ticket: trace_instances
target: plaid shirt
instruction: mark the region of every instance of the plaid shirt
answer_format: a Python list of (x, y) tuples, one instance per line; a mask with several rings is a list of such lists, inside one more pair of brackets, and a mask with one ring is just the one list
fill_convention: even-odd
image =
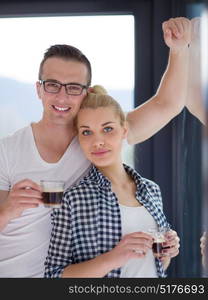
[[(89, 260), (110, 250), (116, 246), (121, 239), (122, 235), (121, 218), (118, 200), (112, 191), (110, 181), (100, 173), (96, 167), (92, 166), (87, 176), (81, 180), (79, 184), (68, 189), (64, 194), (62, 208), (53, 210), (53, 216), (52, 214), (53, 228), (49, 249), (45, 264), (45, 277), (61, 277), (64, 268), (69, 265), (78, 263)], [(154, 219), (158, 226), (168, 225), (163, 210), (162, 200), (159, 186), (155, 183), (142, 177), (133, 169), (128, 166), (124, 165), (126, 171), (134, 180), (137, 186), (136, 199), (147, 209)], [(166, 277), (161, 263), (157, 258), (155, 260), (158, 277)], [(120, 277), (121, 269), (119, 268), (109, 272), (105, 277)]]

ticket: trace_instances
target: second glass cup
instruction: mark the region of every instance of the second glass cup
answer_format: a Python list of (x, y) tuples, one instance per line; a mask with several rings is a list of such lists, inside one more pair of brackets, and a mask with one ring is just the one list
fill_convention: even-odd
[(165, 256), (168, 254), (163, 253), (163, 250), (167, 248), (168, 247), (164, 247), (163, 243), (167, 242), (166, 241), (166, 239), (165, 234), (171, 229), (168, 227), (161, 227), (163, 228), (155, 229), (150, 229), (148, 232), (152, 235), (154, 240), (153, 243), (152, 247), (153, 253), (155, 257), (159, 258), (163, 256)]

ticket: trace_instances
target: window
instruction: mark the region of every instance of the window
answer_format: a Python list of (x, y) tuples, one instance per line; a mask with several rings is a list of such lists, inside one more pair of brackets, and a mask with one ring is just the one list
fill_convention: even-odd
[[(1, 131), (0, 136), (1, 138), (32, 122), (37, 121), (41, 118), (42, 106), (36, 95), (35, 84), (38, 78), (38, 69), (44, 53), (47, 48), (54, 44), (70, 44), (80, 49), (88, 58), (92, 65), (92, 85), (97, 84), (103, 85), (107, 90), (109, 94), (119, 101), (124, 111), (128, 111), (133, 108), (134, 68), (134, 17), (130, 15), (112, 16), (76, 16), (70, 17), (66, 16), (58, 17), (38, 17), (0, 18), (1, 37), (0, 74), (1, 89), (0, 94), (1, 101), (0, 122)], [(130, 164), (133, 164), (133, 152), (132, 147), (126, 145), (124, 152), (124, 160)]]

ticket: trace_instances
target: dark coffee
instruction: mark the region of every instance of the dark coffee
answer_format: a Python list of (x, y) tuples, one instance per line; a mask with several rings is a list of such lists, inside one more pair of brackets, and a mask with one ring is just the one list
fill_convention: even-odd
[(163, 245), (162, 247), (162, 242), (154, 242), (152, 246), (153, 252), (153, 253), (157, 254), (161, 254), (162, 253)]
[(60, 206), (63, 194), (63, 191), (59, 191), (55, 192), (51, 191), (52, 192), (43, 192), (42, 194), (43, 198), (43, 202), (45, 205), (46, 206), (51, 207), (51, 206), (55, 207), (59, 207)]

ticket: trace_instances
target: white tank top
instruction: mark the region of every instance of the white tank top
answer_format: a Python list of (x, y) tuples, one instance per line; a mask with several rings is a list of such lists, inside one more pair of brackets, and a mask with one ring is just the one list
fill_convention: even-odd
[[(121, 217), (122, 231), (122, 237), (126, 234), (138, 231), (146, 231), (147, 233), (148, 229), (157, 228), (157, 225), (153, 218), (144, 206), (133, 207), (125, 206), (120, 204)], [(150, 248), (144, 258), (130, 259), (121, 269), (121, 273), (120, 277), (131, 278), (137, 278), (158, 277), (155, 264), (155, 261), (152, 250)]]

